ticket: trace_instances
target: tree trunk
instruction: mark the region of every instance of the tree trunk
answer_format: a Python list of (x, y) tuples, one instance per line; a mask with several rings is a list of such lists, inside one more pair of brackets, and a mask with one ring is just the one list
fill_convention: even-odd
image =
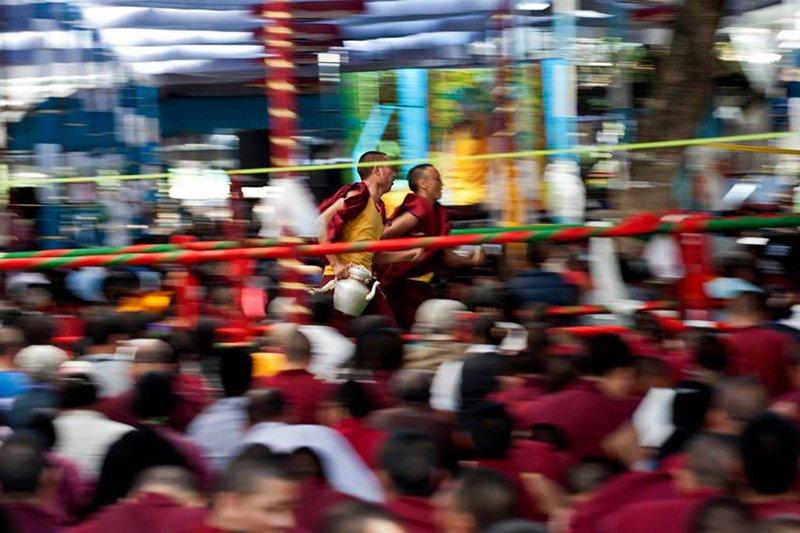
[[(645, 108), (646, 113), (639, 122), (637, 138), (639, 142), (686, 139), (695, 137), (706, 112), (713, 89), (713, 77), (715, 62), (713, 48), (715, 35), (722, 13), (723, 2), (719, 0), (684, 0), (676, 18), (672, 40), (668, 54), (657, 68), (653, 85)], [(673, 207), (674, 201), (672, 186), (674, 178), (681, 164), (683, 148), (668, 150), (631, 152), (630, 165), (631, 180), (642, 186), (619, 191), (615, 196), (615, 207), (625, 213), (640, 211), (656, 211)]]

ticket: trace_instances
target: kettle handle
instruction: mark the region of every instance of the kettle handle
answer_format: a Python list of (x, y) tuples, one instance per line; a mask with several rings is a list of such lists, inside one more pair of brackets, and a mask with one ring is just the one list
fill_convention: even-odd
[(331, 291), (334, 287), (336, 283), (337, 279), (335, 278), (327, 282), (323, 287), (317, 288), (313, 288), (308, 289), (308, 293), (313, 294), (322, 293)]
[(377, 292), (378, 287), (381, 283), (379, 281), (375, 281), (369, 293), (366, 297), (366, 301), (370, 301), (373, 299)]

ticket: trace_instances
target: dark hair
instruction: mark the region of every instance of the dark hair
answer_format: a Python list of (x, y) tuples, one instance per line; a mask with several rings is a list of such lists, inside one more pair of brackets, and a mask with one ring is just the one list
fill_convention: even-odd
[[(368, 151), (361, 155), (358, 161), (359, 165), (366, 163), (373, 163), (382, 161), (386, 161), (390, 158), (384, 152), (378, 151)], [(362, 181), (370, 177), (377, 166), (367, 165), (357, 167), (357, 172)]]
[(414, 369), (401, 369), (393, 375), (390, 381), (390, 386), (393, 393), (404, 402), (409, 403), (414, 403), (427, 405), (430, 399), (430, 389), (433, 378), (433, 373), (429, 371)]
[(56, 327), (55, 322), (52, 316), (45, 314), (34, 314), (22, 317), (19, 324), (24, 336), (27, 345), (46, 345), (51, 343), (56, 331)]
[(348, 379), (337, 389), (334, 395), (335, 401), (347, 411), (351, 417), (358, 419), (365, 419), (373, 410), (373, 402), (369, 393), (362, 384), (352, 379)]
[(88, 318), (85, 325), (85, 337), (90, 345), (103, 345), (108, 344), (114, 325), (116, 317), (105, 315), (96, 315)]
[(781, 494), (789, 490), (794, 485), (797, 473), (799, 447), (797, 430), (791, 422), (773, 413), (765, 413), (756, 418), (745, 427), (741, 440), (742, 456), (746, 478), (750, 487), (760, 494), (769, 495)]
[(634, 359), (627, 345), (618, 335), (612, 334), (601, 334), (593, 337), (588, 341), (588, 353), (587, 362), (588, 370), (592, 375), (599, 376), (603, 376), (618, 368), (632, 368), (634, 365)]
[(176, 401), (176, 397), (172, 389), (171, 379), (168, 374), (157, 372), (148, 372), (139, 379), (135, 385), (132, 403), (132, 412), (141, 420), (164, 417), (168, 416)]
[(538, 442), (549, 444), (559, 451), (568, 451), (572, 444), (568, 434), (560, 427), (553, 424), (537, 423), (531, 429), (531, 439)]
[(342, 502), (330, 508), (326, 515), (322, 529), (322, 533), (367, 533), (367, 524), (371, 521), (378, 520), (398, 523), (396, 518), (383, 506), (369, 502), (356, 500)]
[(222, 476), (218, 485), (218, 491), (242, 494), (251, 494), (259, 490), (259, 482), (263, 479), (293, 480), (292, 476), (284, 461), (277, 460), (273, 458), (257, 460), (249, 457), (236, 457), (231, 462)]
[(663, 458), (682, 451), (689, 440), (702, 429), (713, 398), (713, 388), (707, 384), (695, 381), (684, 381), (677, 384), (675, 388), (676, 393), (672, 402), (672, 424), (675, 429), (673, 433), (659, 449), (659, 457)]
[(253, 362), (250, 354), (245, 349), (237, 348), (227, 350), (221, 355), (219, 363), (219, 374), (225, 397), (234, 397), (241, 396), (249, 390), (252, 382), (252, 376)]
[(44, 452), (50, 451), (55, 445), (57, 441), (57, 436), (53, 420), (53, 414), (42, 409), (37, 409), (32, 414), (29, 421), (25, 424), (24, 428), (18, 430), (17, 432), (33, 437), (39, 444)]
[(429, 168), (433, 167), (433, 165), (429, 163), (423, 163), (413, 167), (408, 171), (407, 178), (410, 190), (413, 192), (418, 192), (418, 181), (424, 177), (425, 170)]
[(494, 318), (486, 316), (479, 316), (474, 320), (472, 327), (472, 333), (478, 342), (497, 346), (502, 342), (503, 337), (497, 330)]
[(318, 325), (329, 325), (334, 310), (333, 305), (333, 297), (331, 293), (314, 293), (309, 299), (309, 304), (311, 312), (311, 323)]
[(72, 374), (58, 379), (58, 383), (60, 390), (60, 407), (63, 409), (75, 409), (88, 407), (94, 404), (97, 400), (97, 387), (89, 375), (83, 374)]
[(480, 458), (487, 459), (503, 459), (512, 443), (513, 421), (503, 406), (497, 403), (485, 401), (473, 405), (460, 414), (460, 425), (462, 429), (469, 432), (476, 455)]
[(274, 419), (280, 417), (284, 411), (284, 399), (282, 393), (277, 389), (258, 389), (250, 391), (247, 395), (248, 399), (247, 413), (250, 424), (254, 424)]
[(463, 473), (455, 490), (454, 495), (457, 507), (462, 511), (471, 515), (478, 531), (483, 531), (494, 524), (517, 517), (518, 495), (516, 489), (506, 477), (498, 472), (487, 469), (469, 469)]
[(46, 462), (43, 449), (34, 437), (23, 435), (13, 435), (5, 441), (0, 449), (0, 487), (5, 495), (13, 497), (30, 495), (36, 492), (39, 487), (40, 477), (46, 466)]
[(357, 339), (355, 353), (355, 360), (358, 367), (371, 370), (395, 371), (402, 366), (403, 359), (404, 343), (399, 333), (395, 329), (382, 328), (366, 331), (361, 337)]
[(403, 495), (425, 497), (430, 496), (436, 488), (433, 484), (433, 477), (436, 470), (439, 466), (439, 451), (435, 442), (426, 434), (418, 431), (404, 430), (394, 432), (384, 444), (380, 454), (380, 460), (383, 469), (389, 476), (395, 489)]
[(697, 340), (696, 355), (696, 361), (699, 366), (705, 369), (718, 372), (724, 372), (728, 365), (728, 357), (726, 344), (718, 335), (710, 334), (704, 334)]
[(699, 505), (693, 515), (689, 529), (690, 533), (701, 533), (727, 531), (747, 531), (752, 521), (751, 511), (746, 504), (732, 496), (722, 496), (708, 499)]
[(286, 357), (290, 362), (299, 364), (308, 363), (312, 358), (311, 344), (306, 336), (301, 331), (294, 331), (291, 335), (286, 346)]
[(622, 473), (626, 470), (624, 466), (618, 462), (612, 459), (601, 457), (590, 457), (571, 467), (567, 473), (565, 486), (568, 492), (574, 495), (592, 493), (616, 475)]

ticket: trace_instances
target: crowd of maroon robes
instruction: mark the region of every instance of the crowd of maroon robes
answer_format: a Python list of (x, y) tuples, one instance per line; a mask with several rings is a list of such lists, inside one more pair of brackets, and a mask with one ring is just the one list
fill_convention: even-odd
[[(378, 504), (403, 530), (415, 533), (447, 531), (488, 531), (507, 523), (537, 531), (546, 526), (551, 532), (612, 532), (709, 531), (717, 515), (736, 516), (735, 531), (758, 526), (769, 532), (770, 520), (800, 520), (800, 487), (796, 472), (800, 446), (800, 364), (797, 339), (800, 333), (777, 321), (749, 295), (731, 302), (731, 325), (723, 332), (672, 329), (655, 319), (622, 335), (568, 337), (545, 321), (533, 322), (505, 310), (482, 305), (428, 338), (424, 331), (406, 342), (405, 349), (445, 345), (452, 349), (440, 366), (424, 370), (417, 356), (412, 364), (374, 346), (377, 337), (396, 347), (401, 336), (378, 321), (375, 331), (359, 331), (351, 337), (357, 356), (340, 367), (334, 380), (314, 375), (311, 365), (295, 365), (267, 377), (248, 377), (249, 387), (232, 394), (225, 377), (185, 363), (168, 375), (146, 374), (126, 392), (102, 398), (83, 409), (130, 427), (132, 432), (110, 446), (93, 478), (69, 453), (62, 453), (53, 421), (66, 410), (58, 396), (64, 380), (76, 379), (63, 371), (47, 377), (24, 367), (0, 369), (28, 383), (13, 397), (3, 399), (11, 406), (32, 406), (28, 424), (3, 428), (2, 440), (31, 436), (42, 441), (43, 472), (34, 490), (18, 489), (11, 469), (6, 473), (0, 446), (0, 508), (10, 531), (138, 532), (143, 531), (248, 531), (240, 525), (227, 530), (218, 508), (220, 492), (235, 490), (220, 484), (235, 456), (249, 453), (253, 427), (299, 428), (325, 426), (345, 448), (350, 462), (340, 467), (321, 442), (304, 441), (299, 448), (313, 459), (273, 450), (297, 481), (290, 532), (324, 531), (337, 508), (363, 498), (347, 482), (348, 475), (373, 476)], [(162, 464), (187, 471), (192, 479), (191, 498), (136, 487), (135, 476)], [(171, 398), (168, 410), (146, 417), (137, 411), (145, 381)], [(283, 403), (280, 412), (258, 421), (252, 391), (277, 390)], [(508, 320), (516, 320), (529, 334), (526, 349), (504, 347)], [(121, 494), (109, 494), (108, 471), (114, 466), (131, 475)], [(411, 432), (436, 451), (425, 456), (419, 443), (404, 450), (396, 437)], [(670, 393), (658, 416), (644, 409), (658, 390)], [(491, 472), (500, 477), (477, 478), (467, 490), (466, 472)], [(197, 432), (199, 423), (218, 419), (220, 431)], [(386, 461), (408, 457), (408, 472), (399, 471)], [(505, 490), (512, 501), (497, 496)]]

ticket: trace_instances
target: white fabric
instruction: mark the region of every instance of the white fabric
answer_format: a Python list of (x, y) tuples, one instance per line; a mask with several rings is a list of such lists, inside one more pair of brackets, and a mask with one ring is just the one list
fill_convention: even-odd
[(355, 344), (335, 329), (329, 326), (317, 325), (305, 325), (299, 327), (299, 331), (305, 335), (311, 344), (312, 359), (308, 369), (317, 379), (330, 380), (335, 378), (338, 369), (355, 354)]
[(462, 360), (444, 362), (437, 369), (432, 381), (431, 386), (430, 404), (433, 409), (444, 411), (458, 412), (460, 406), (460, 389), (462, 372), (464, 364)]
[(98, 476), (104, 459), (109, 447), (127, 433), (133, 430), (131, 426), (110, 420), (100, 413), (88, 410), (74, 410), (61, 413), (54, 419), (54, 423), (57, 439), (54, 451), (59, 454), (74, 461), (83, 475), (94, 479)]
[(245, 436), (243, 445), (261, 444), (278, 453), (289, 453), (299, 448), (307, 447), (316, 453), (322, 463), (327, 480), (333, 488), (360, 499), (375, 502), (383, 502), (384, 498), (379, 481), (370, 469), (357, 454), (348, 441), (339, 433), (328, 427), (317, 425), (293, 425), (271, 422), (254, 425)]
[(98, 387), (98, 395), (101, 397), (111, 397), (116, 396), (125, 392), (131, 388), (133, 384), (130, 371), (133, 360), (132, 356), (121, 354), (95, 354), (82, 357), (81, 360), (90, 363), (91, 367), (89, 373), (96, 383)]

